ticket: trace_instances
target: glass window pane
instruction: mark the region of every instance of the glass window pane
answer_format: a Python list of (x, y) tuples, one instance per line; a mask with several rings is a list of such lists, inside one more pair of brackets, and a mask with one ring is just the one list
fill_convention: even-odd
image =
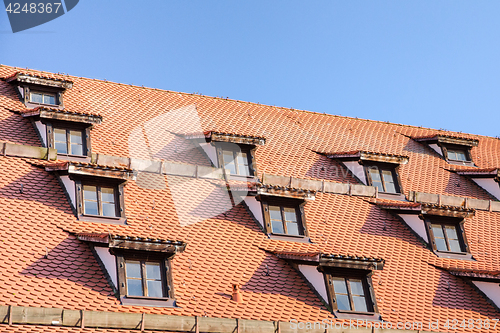
[(364, 296), (353, 296), (354, 309), (352, 310), (357, 311), (367, 312), (368, 311), (367, 306), (366, 300)]
[(116, 217), (116, 208), (115, 204), (102, 202), (102, 215), (105, 216), (112, 217)]
[(127, 294), (131, 296), (144, 296), (142, 286), (142, 280), (138, 279), (127, 279)]
[(359, 295), (364, 296), (364, 292), (362, 282), (361, 280), (349, 280), (352, 295)]
[(382, 192), (384, 191), (378, 168), (369, 168), (368, 172), (372, 182), (372, 186), (373, 186), (377, 187), (380, 192)]
[(281, 221), (282, 219), (281, 214), (280, 207), (276, 206), (269, 206), (269, 211), (271, 220), (277, 220)]
[(291, 208), (284, 208), (285, 220), (288, 221), (297, 221), (296, 210), (297, 209)]
[(127, 261), (126, 264), (126, 274), (127, 278), (141, 278), (141, 266), (139, 261)]
[(73, 144), (72, 142), (71, 147), (71, 155), (77, 155), (82, 156), (83, 154), (83, 145), (79, 144)]
[(247, 154), (243, 152), (239, 152), (237, 155), (237, 162), (240, 176), (241, 175), (245, 175), (245, 176), (249, 175), (249, 170), (248, 163)]
[(453, 151), (448, 150), (448, 159), (453, 160), (457, 160), (456, 153)]
[(464, 161), (468, 160), (466, 158), (466, 156), (464, 152), (457, 152), (457, 160)]
[(272, 232), (275, 233), (279, 233), (284, 234), (283, 224), (282, 224), (281, 220), (279, 221), (272, 221)]
[(442, 230), (442, 226), (440, 225), (431, 225), (432, 227), (433, 233), (435, 238), (444, 238), (444, 235)]
[(57, 151), (58, 154), (67, 154), (67, 146), (66, 142), (57, 142), (56, 140), (54, 147)]
[(43, 97), (44, 102), (42, 103), (47, 104), (51, 104), (55, 105), (56, 104), (55, 101), (55, 95), (49, 94), (44, 94)]
[(350, 302), (349, 301), (349, 297), (346, 295), (336, 295), (337, 306), (339, 310), (351, 310)]
[(382, 174), (385, 187), (385, 192), (392, 193), (396, 193), (396, 188), (394, 183), (394, 179), (392, 171), (388, 170), (382, 170)]
[(445, 226), (446, 233), (449, 240), (458, 240), (458, 236), (457, 234), (456, 227), (454, 226)]
[(449, 239), (450, 251), (455, 252), (462, 252), (461, 245), (460, 247), (460, 242), (457, 240), (455, 240)]
[(229, 170), (230, 174), (236, 174), (236, 169), (234, 161), (233, 152), (231, 151), (223, 151), (223, 155), (224, 167)]
[(158, 263), (146, 263), (146, 271), (147, 279), (154, 279), (161, 280), (161, 275), (160, 264)]
[(465, 161), (467, 160), (466, 156), (465, 151), (459, 150), (448, 150), (448, 159), (453, 160), (461, 161)]
[(97, 202), (93, 201), (85, 201), (84, 204), (84, 214), (89, 215), (99, 215), (98, 211), (98, 207)]
[(287, 225), (287, 234), (292, 235), (300, 235), (298, 224), (299, 223), (293, 222), (287, 222), (286, 227)]
[(58, 142), (66, 142), (66, 130), (62, 129), (56, 129), (58, 128), (54, 129), (54, 140)]
[(97, 190), (96, 186), (83, 185), (84, 196), (84, 200), (90, 200), (97, 201)]
[(149, 280), (147, 281), (148, 295), (150, 297), (163, 297), (162, 284), (162, 282), (161, 281), (153, 280)]
[(445, 240), (441, 238), (436, 238), (435, 241), (437, 250), (442, 251), (448, 251), (448, 249)]
[(347, 289), (346, 282), (344, 278), (332, 278), (333, 282), (334, 289), (336, 294), (340, 293), (343, 294), (347, 294)]
[(82, 132), (80, 131), (70, 131), (70, 139), (72, 144), (82, 144)]
[(32, 92), (30, 97), (30, 101), (34, 103), (43, 103), (43, 97), (41, 93), (34, 93)]
[(101, 198), (103, 202), (115, 203), (114, 189), (112, 188), (101, 187)]

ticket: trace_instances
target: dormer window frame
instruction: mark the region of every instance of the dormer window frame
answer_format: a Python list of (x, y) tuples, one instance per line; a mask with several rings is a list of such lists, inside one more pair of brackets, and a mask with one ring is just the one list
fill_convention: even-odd
[[(271, 238), (279, 240), (296, 240), (305, 242), (309, 242), (309, 234), (307, 226), (305, 212), (304, 208), (307, 202), (306, 200), (295, 198), (261, 195), (257, 195), (256, 199), (260, 201), (261, 205), (264, 222), (264, 232)], [(279, 219), (271, 219), (271, 208), (279, 208), (279, 212), (284, 233), (273, 232), (273, 220), (276, 224)], [(291, 234), (287, 232), (287, 223), (294, 224), (292, 223), (297, 223), (297, 229), (299, 234)], [(295, 209), (295, 217), (296, 221), (287, 218), (287, 209)]]
[[(442, 154), (446, 161), (451, 164), (468, 165), (473, 165), (473, 163), (471, 153), (471, 147), (467, 146), (449, 144), (439, 143), (438, 144), (442, 151)], [(454, 159), (450, 158), (450, 151), (460, 152), (464, 152), (463, 153), (465, 157), (465, 160)]]
[[(424, 220), (425, 227), (430, 246), (433, 252), (439, 257), (458, 259), (473, 260), (469, 245), (467, 239), (464, 225), (466, 221), (465, 218), (457, 217), (452, 217), (424, 214), (419, 217)], [(455, 242), (458, 241), (461, 250), (460, 252), (452, 251), (450, 242)], [(444, 239), (440, 242), (445, 242), (446, 250), (440, 249), (437, 243), (437, 239)], [(452, 229), (452, 227), (456, 234), (457, 238), (454, 236), (450, 236), (448, 231)], [(441, 234), (437, 236), (435, 231), (441, 227)]]
[[(253, 178), (257, 176), (257, 171), (255, 167), (255, 151), (257, 147), (249, 145), (224, 142), (213, 142), (214, 146), (215, 145), (217, 157), (217, 167), (221, 168), (225, 168), (227, 170), (231, 170), (225, 166), (230, 163), (227, 163), (225, 159), (226, 155), (228, 152), (233, 154), (233, 163), (236, 173), (230, 172), (230, 177), (236, 179), (242, 178), (243, 179)], [(242, 159), (240, 158), (241, 154), (245, 154), (244, 160), (246, 158), (248, 174), (246, 175), (240, 173)]]
[[(76, 196), (76, 211), (78, 220), (90, 222), (95, 222), (117, 224), (126, 224), (125, 201), (124, 188), (126, 184), (126, 181), (115, 179), (110, 179), (95, 177), (79, 177), (74, 175), (70, 178), (75, 181)], [(105, 216), (102, 211), (102, 196), (101, 194), (102, 188), (113, 188), (114, 192), (114, 201), (116, 216)], [(84, 191), (86, 186), (91, 187), (96, 187), (97, 202), (99, 214), (98, 215), (85, 213), (85, 195)]]
[[(403, 193), (403, 189), (401, 181), (399, 174), (399, 164), (388, 163), (368, 161), (363, 161), (359, 161), (363, 166), (367, 183), (367, 185), (376, 187), (378, 189), (378, 193), (392, 195), (399, 195)], [(384, 178), (385, 174), (384, 171), (390, 172), (394, 184), (395, 192), (387, 191), (387, 182)], [(382, 191), (380, 188), (374, 181), (370, 170), (377, 170), (380, 178), (380, 183), (382, 187)]]
[[(377, 305), (375, 292), (372, 279), (375, 270), (382, 270), (385, 263), (384, 259), (369, 258), (344, 255), (334, 255), (320, 254), (318, 270), (323, 273), (324, 281), (327, 291), (328, 301), (332, 311), (336, 318), (343, 319), (355, 319), (380, 320), (381, 316)], [(339, 302), (338, 297), (346, 299), (346, 295), (348, 300), (349, 309), (339, 309)], [(356, 297), (358, 302), (363, 298), (366, 309), (356, 310)], [(358, 287), (360, 282), (362, 287), (362, 294), (357, 290), (353, 290), (352, 286), (356, 283)], [(335, 284), (342, 288), (335, 288)]]
[[(80, 159), (88, 160), (92, 157), (91, 142), (91, 133), (92, 125), (84, 123), (81, 123), (65, 121), (42, 119), (42, 123), (46, 125), (46, 132), (47, 144), (48, 148), (56, 148), (56, 142), (55, 137), (57, 129), (62, 130), (66, 130), (67, 134), (67, 152), (65, 153), (58, 151), (57, 153), (59, 158), (68, 159), (73, 159), (71, 160)], [(71, 141), (70, 137), (71, 131), (78, 131), (82, 133), (83, 153), (82, 155), (77, 155), (71, 154), (70, 150), (71, 146)]]

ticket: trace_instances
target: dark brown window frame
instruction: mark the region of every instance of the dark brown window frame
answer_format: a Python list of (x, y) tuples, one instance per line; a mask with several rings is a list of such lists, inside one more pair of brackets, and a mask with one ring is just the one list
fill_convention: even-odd
[[(117, 224), (125, 224), (126, 220), (124, 190), (125, 182), (107, 178), (101, 179), (94, 179), (90, 177), (81, 177), (83, 178), (74, 179), (76, 190), (76, 204), (77, 216), (79, 220), (91, 222), (103, 222)], [(84, 207), (83, 186), (85, 185), (107, 187), (113, 187), (115, 190), (115, 205), (117, 213), (117, 217), (113, 217), (98, 215), (90, 215), (84, 213)]]
[[(67, 122), (59, 121), (48, 121), (43, 118), (42, 122), (46, 127), (46, 132), (47, 144), (48, 148), (55, 148), (55, 136), (54, 129), (63, 129), (67, 131), (67, 138), (68, 136), (68, 131), (82, 131), (83, 155), (75, 155), (58, 153), (58, 156), (64, 156), (80, 158), (86, 158), (90, 157), (92, 153), (91, 148), (91, 137), (90, 135), (92, 126), (88, 124), (71, 123)], [(69, 142), (66, 144), (69, 145)]]
[[(236, 153), (240, 151), (247, 154), (248, 165), (249, 175), (231, 174), (230, 177), (236, 177), (253, 178), (257, 174), (255, 164), (255, 151), (257, 147), (243, 144), (239, 144), (226, 142), (215, 142), (217, 158), (218, 167), (222, 169), (225, 165), (223, 157), (223, 151), (230, 151), (233, 153), (233, 157), (236, 171), (239, 172), (239, 168), (237, 164)], [(235, 148), (239, 146), (239, 150)]]
[[(374, 272), (368, 270), (345, 268), (322, 268), (321, 270), (324, 274), (324, 279), (327, 291), (328, 301), (333, 312), (337, 318), (358, 318), (378, 320), (380, 316), (378, 307), (376, 301), (375, 292), (373, 286), (373, 282), (371, 278)], [(332, 278), (357, 279), (362, 281), (368, 311), (343, 310), (339, 310), (338, 307), (334, 288)], [(353, 305), (352, 296), (349, 294), (349, 298), (351, 303), (351, 309)]]
[[(403, 190), (399, 174), (399, 164), (381, 163), (367, 161), (363, 161), (362, 165), (364, 169), (365, 175), (367, 181), (367, 185), (374, 186), (371, 176), (368, 170), (372, 168), (377, 168), (382, 181), (382, 185), (384, 189), (384, 191), (378, 193), (391, 194), (397, 195), (403, 193)], [(392, 175), (396, 191), (397, 192), (385, 192), (385, 185), (383, 178), (382, 171), (390, 171)]]
[[(429, 243), (434, 253), (439, 256), (451, 258), (456, 259), (470, 259), (472, 258), (469, 246), (467, 240), (464, 227), (465, 219), (459, 218), (448, 217), (438, 216), (431, 216), (427, 215), (423, 217), (426, 228)], [(443, 228), (443, 226), (454, 226), (457, 232), (458, 237), (460, 245), (462, 252), (457, 252), (438, 250), (436, 245), (434, 233), (432, 229), (432, 225), (439, 225)], [(444, 234), (446, 240), (447, 236), (445, 230), (443, 229)]]
[[(306, 238), (310, 237), (307, 228), (304, 207), (307, 201), (299, 199), (289, 198), (270, 196), (259, 196), (257, 199), (261, 201), (262, 210), (264, 221), (264, 231), (269, 235), (273, 235), (287, 237)], [(281, 207), (282, 219), (283, 224), (283, 208), (293, 208), (296, 210), (297, 222), (302, 235), (296, 235), (276, 233), (272, 233), (272, 228), (269, 210), (269, 206), (277, 206)], [(286, 225), (283, 229), (286, 230)]]
[[(469, 165), (473, 165), (471, 150), (472, 147), (468, 146), (457, 145), (445, 143), (438, 143), (438, 146), (441, 148), (443, 157), (448, 163), (457, 164), (464, 165), (462, 164)], [(448, 155), (448, 150), (461, 151), (465, 152), (466, 159), (465, 161), (459, 160), (450, 159)]]
[[(159, 253), (143, 251), (125, 250), (114, 248), (109, 251), (116, 257), (118, 285), (118, 292), (123, 305), (139, 305), (148, 306), (171, 307), (175, 307), (175, 295), (173, 285), (173, 281), (171, 265), (172, 254)], [(163, 293), (164, 297), (132, 296), (128, 295), (127, 287), (126, 268), (126, 261), (129, 260), (160, 263)]]

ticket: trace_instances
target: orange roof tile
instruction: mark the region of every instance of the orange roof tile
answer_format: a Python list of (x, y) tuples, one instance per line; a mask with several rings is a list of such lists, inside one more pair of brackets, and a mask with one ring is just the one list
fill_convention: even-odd
[[(335, 318), (294, 267), (272, 253), (304, 254), (331, 253), (385, 259), (384, 269), (375, 272), (372, 278), (378, 305), (383, 319), (390, 322), (473, 318), (483, 319), (498, 317), (498, 310), (462, 279), (439, 267), (486, 272), (500, 272), (500, 212), (477, 211), (464, 225), (470, 249), (475, 261), (438, 258), (399, 220), (382, 208), (386, 205), (415, 205), (411, 203), (382, 202), (381, 207), (362, 197), (319, 192), (304, 207), (311, 243), (306, 243), (269, 239), (244, 203), (230, 198), (225, 180), (203, 179), (140, 172), (135, 180), (129, 180), (125, 188), (126, 225), (85, 222), (77, 219), (55, 174), (37, 166), (54, 165), (46, 162), (0, 156), (0, 215), (0, 304), (123, 312), (270, 320), (320, 321)], [(410, 138), (436, 135), (469, 136), (458, 133), (308, 112), (225, 99), (146, 88), (70, 76), (62, 76), (74, 84), (64, 94), (67, 109), (101, 113), (105, 121), (92, 129), (92, 153), (107, 155), (151, 159), (210, 166), (206, 153), (193, 142), (173, 133), (199, 133), (213, 131), (266, 138), (266, 144), (256, 149), (256, 161), (259, 178), (263, 173), (291, 177), (356, 184), (356, 179), (339, 163), (314, 151), (371, 151), (410, 157), (399, 169), (404, 194), (414, 191), (490, 200), (490, 195), (466, 177), (445, 169), (449, 165), (434, 150)], [(114, 294), (88, 245), (75, 236), (82, 233), (179, 240), (187, 243), (186, 250), (173, 259), (172, 270), (178, 308), (123, 306)], [(19, 100), (13, 86), (0, 80), (0, 141), (42, 146), (29, 120), (14, 112), (27, 110)], [(482, 136), (470, 136), (479, 139), (479, 145), (471, 150), (473, 161), (482, 169), (496, 168), (500, 163), (500, 139)], [(241, 284), (244, 303), (234, 303), (230, 298), (233, 283)], [(6, 78), (18, 72), (17, 68), (0, 66), (0, 77)], [(38, 326), (18, 325), (16, 330), (28, 329), (43, 332)], [(51, 77), (50, 73), (32, 72)], [(10, 331), (0, 324), (0, 331)]]

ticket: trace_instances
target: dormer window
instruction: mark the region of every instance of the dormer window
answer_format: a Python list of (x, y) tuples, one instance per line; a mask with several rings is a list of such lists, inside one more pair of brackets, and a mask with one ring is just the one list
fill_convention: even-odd
[(280, 236), (304, 237), (308, 236), (305, 220), (304, 207), (306, 201), (298, 199), (268, 196), (259, 196), (262, 206), (264, 222), (264, 229), (267, 234), (282, 237)]
[(384, 193), (389, 193), (393, 194), (400, 193), (400, 188), (398, 183), (398, 178), (395, 167), (388, 165), (367, 164), (365, 168), (368, 181), (368, 184), (377, 188), (379, 192)]
[(388, 198), (392, 199), (396, 195), (402, 196), (402, 187), (399, 175), (399, 169), (400, 165), (408, 163), (408, 157), (396, 155), (362, 151), (351, 151), (353, 152), (329, 153), (325, 154), (330, 158), (340, 160), (353, 174), (357, 178), (364, 184), (375, 187), (382, 196), (386, 193)]
[(81, 233), (77, 235), (79, 240), (88, 242), (110, 278), (111, 282), (122, 305), (128, 305), (159, 307), (176, 307), (176, 303), (171, 262), (175, 255), (185, 250), (186, 243), (179, 241), (113, 235), (109, 233), (98, 234), (94, 233)]
[(219, 155), (223, 157), (220, 162), (220, 165), (230, 172), (231, 175), (248, 176), (253, 176), (253, 170), (251, 162), (251, 156), (250, 149), (247, 147), (238, 146), (233, 144), (218, 144)]
[(56, 75), (47, 76), (34, 73), (29, 73), (19, 72), (7, 78), (7, 82), (17, 85), (18, 91), (23, 101), (28, 108), (33, 108), (40, 105), (47, 105), (52, 107), (63, 108), (63, 95), (66, 89), (72, 88), (73, 83), (65, 77)]
[(375, 319), (381, 319), (379, 315), (372, 281), (371, 277), (374, 270), (382, 270), (384, 265), (384, 259), (354, 257), (346, 255), (331, 255), (321, 254), (319, 260), (319, 265), (318, 270), (324, 273), (327, 288), (328, 300), (335, 316), (340, 319), (356, 318)]
[(428, 235), (431, 245), (435, 253), (441, 256), (446, 256), (450, 255), (453, 257), (457, 255), (461, 256), (469, 254), (469, 250), (464, 230), (464, 220), (459, 218), (449, 218), (441, 216), (431, 216), (427, 215), (425, 218), (425, 223), (427, 227)]
[(127, 180), (134, 179), (134, 175), (131, 169), (79, 162), (59, 161), (46, 166), (46, 171), (56, 171), (59, 176), (78, 219), (83, 221), (122, 224), (126, 223), (125, 204), (125, 197), (124, 188)]
[(413, 137), (414, 141), (425, 143), (444, 158), (449, 164), (468, 165), (474, 166), (472, 161), (471, 150), (474, 147), (478, 145), (478, 140), (466, 137), (451, 136), (443, 135), (431, 135), (433, 136), (417, 137)]
[[(203, 148), (211, 158), (213, 164), (217, 167), (226, 169), (231, 178), (240, 179), (254, 178), (257, 174), (255, 158), (255, 152), (258, 146), (265, 144), (265, 139), (261, 137), (246, 136), (242, 135), (214, 132), (205, 132), (203, 136), (203, 141), (201, 144)], [(187, 138), (194, 139), (200, 140), (199, 136), (188, 135)], [(215, 150), (215, 158), (212, 158), (210, 149)]]

